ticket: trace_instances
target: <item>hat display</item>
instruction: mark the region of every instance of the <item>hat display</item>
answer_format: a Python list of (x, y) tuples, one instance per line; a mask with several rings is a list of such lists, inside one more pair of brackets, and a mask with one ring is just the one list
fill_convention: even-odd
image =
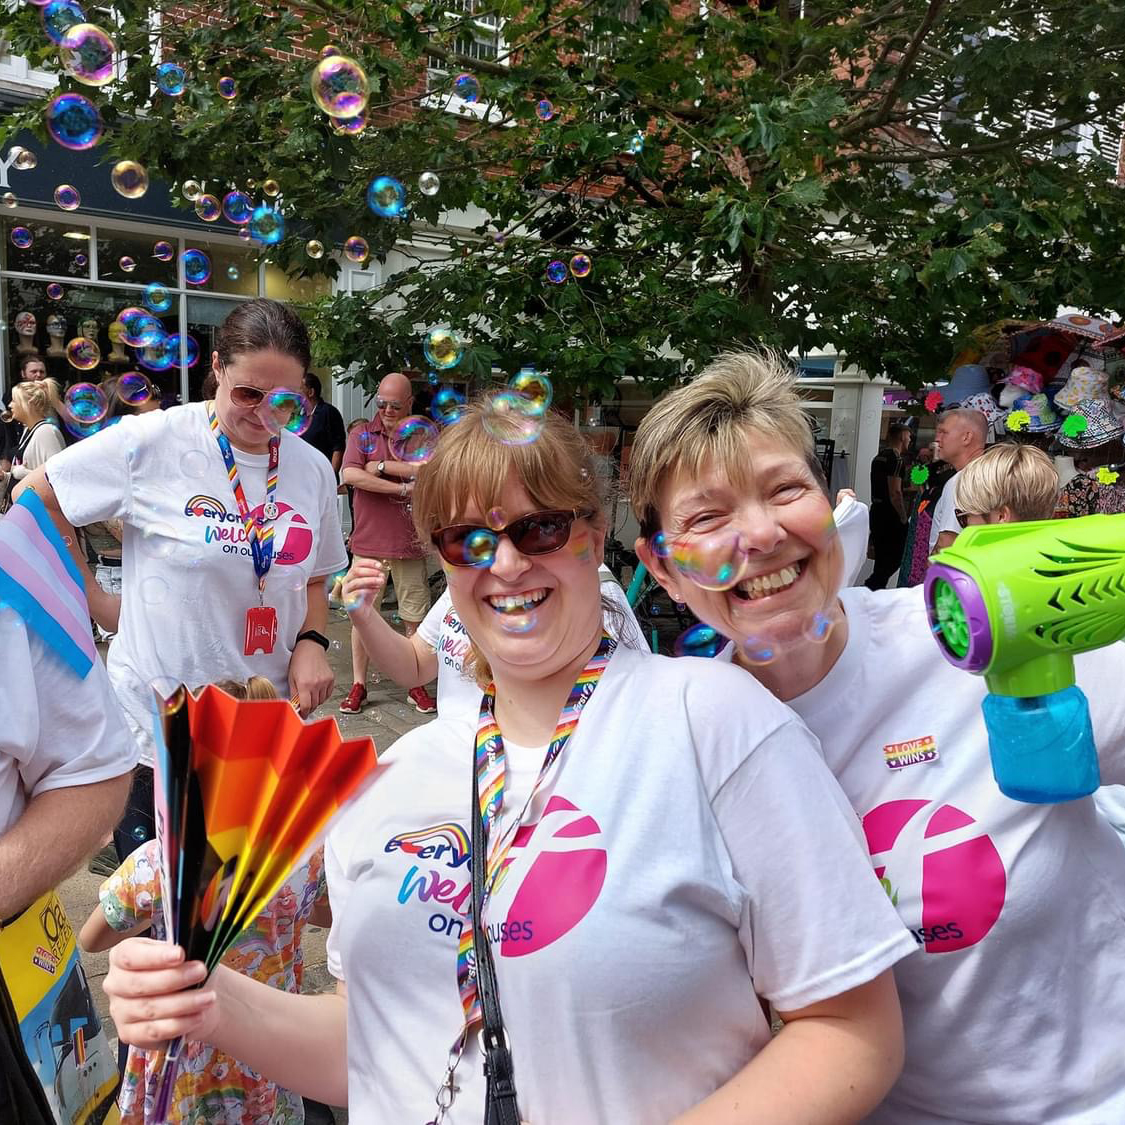
[(1124, 427), (1105, 402), (1088, 397), (1077, 404), (1071, 416), (1073, 418), (1085, 418), (1087, 426), (1076, 434), (1069, 433), (1070, 420), (1063, 428), (1057, 439), (1058, 445), (1073, 450), (1083, 450), (1095, 448), (1122, 437)]
[[(1043, 433), (1055, 431), (1060, 424), (1057, 416), (1051, 408), (1048, 398), (1045, 394), (1040, 393), (1026, 396), (1016, 401), (1014, 409), (1008, 420), (1009, 429), (1029, 433)], [(1016, 417), (1019, 415), (1026, 415), (1026, 417)]]
[(987, 371), (981, 364), (964, 364), (956, 368), (949, 383), (940, 389), (945, 403), (963, 402), (969, 396), (980, 393), (988, 394), (990, 383)]
[(1055, 396), (1055, 405), (1067, 411), (1074, 411), (1083, 400), (1104, 400), (1108, 397), (1109, 379), (1107, 372), (1083, 365), (1076, 367), (1072, 370), (1066, 383)]
[(1008, 412), (999, 406), (991, 394), (980, 393), (969, 396), (961, 402), (961, 408), (975, 410), (985, 415), (990, 427), (994, 430), (999, 428), (999, 424), (1003, 421)]
[(1045, 380), (1041, 373), (1028, 367), (1016, 364), (1012, 366), (1006, 381), (1008, 385), (1021, 388), (1033, 395), (1043, 391)]

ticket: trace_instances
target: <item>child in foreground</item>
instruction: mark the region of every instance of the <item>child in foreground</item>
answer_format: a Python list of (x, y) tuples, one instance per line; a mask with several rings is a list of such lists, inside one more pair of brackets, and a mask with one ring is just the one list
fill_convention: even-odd
[[(189, 1125), (300, 1125), (306, 1120), (300, 1096), (261, 1077), (234, 1058), (198, 1041), (184, 1044), (168, 1122)], [(300, 993), (303, 973), (301, 938), (306, 923), (328, 927), (330, 922), (322, 849), (318, 849), (287, 881), (223, 959), (224, 964), (245, 975), (285, 991)], [(166, 940), (159, 883), (160, 856), (158, 842), (152, 839), (136, 849), (99, 889), (100, 903), (83, 926), (77, 941), (86, 952), (101, 952), (151, 927), (153, 939)], [(130, 1046), (118, 1101), (122, 1125), (152, 1125), (163, 1053)], [(278, 698), (272, 684), (263, 677), (253, 677), (244, 684), (234, 680), (216, 685), (237, 699), (270, 700)]]

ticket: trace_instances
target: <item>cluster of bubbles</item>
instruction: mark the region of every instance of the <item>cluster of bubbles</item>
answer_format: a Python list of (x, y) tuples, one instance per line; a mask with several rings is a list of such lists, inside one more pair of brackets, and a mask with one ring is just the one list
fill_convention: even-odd
[(112, 38), (95, 24), (82, 22), (68, 27), (59, 43), (60, 60), (64, 71), (81, 83), (97, 87), (104, 86), (115, 78), (115, 47)]
[(111, 183), (115, 191), (124, 198), (135, 199), (144, 196), (149, 186), (149, 176), (146, 168), (137, 161), (129, 160), (121, 160), (114, 165), (111, 171)]
[(95, 146), (101, 138), (104, 128), (100, 113), (89, 99), (77, 92), (66, 92), (51, 99), (45, 110), (45, 123), (48, 131), (54, 140), (63, 147), (76, 151), (86, 150)]
[(379, 176), (372, 181), (367, 190), (367, 203), (372, 212), (381, 217), (388, 218), (400, 218), (406, 213), (406, 190), (399, 180), (389, 176)]
[(319, 109), (333, 119), (354, 119), (365, 110), (369, 96), (369, 84), (367, 76), (361, 65), (353, 59), (336, 53), (321, 58), (310, 75), (310, 83), (313, 99)]
[(389, 449), (395, 459), (412, 464), (424, 464), (431, 459), (435, 452), (440, 430), (430, 420), (420, 416), (409, 416), (398, 423), (388, 443)]
[(592, 271), (592, 260), (589, 255), (580, 252), (573, 255), (570, 259), (569, 264), (559, 259), (551, 260), (546, 269), (546, 279), (553, 284), (560, 285), (564, 283), (572, 276), (578, 279), (582, 279), (588, 277)]

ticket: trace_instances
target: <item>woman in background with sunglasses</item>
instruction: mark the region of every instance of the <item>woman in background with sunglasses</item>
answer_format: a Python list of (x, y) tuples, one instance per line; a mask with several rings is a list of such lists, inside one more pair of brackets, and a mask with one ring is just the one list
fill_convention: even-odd
[[(856, 1122), (879, 1101), (898, 1071), (902, 1030), (888, 967), (914, 947), (870, 872), (846, 801), (818, 759), (815, 741), (789, 711), (734, 669), (699, 660), (657, 657), (616, 644), (605, 631), (599, 576), (606, 522), (595, 466), (574, 426), (551, 415), (530, 445), (520, 419), (476, 405), (443, 434), (413, 493), (417, 534), (441, 553), (454, 607), (473, 641), (477, 678), (486, 688), (476, 724), (440, 719), (407, 734), (381, 758), (381, 777), (330, 832), (325, 854), (334, 919), (327, 960), (338, 982), (337, 996), (291, 997), (220, 969), (198, 993), (180, 990), (203, 979), (201, 964), (180, 964), (173, 946), (132, 941), (115, 949), (106, 986), (119, 1035), (143, 1047), (181, 1033), (208, 1041), (308, 1095), (348, 1107), (353, 1121), (480, 1125), (485, 1096), (471, 973), (470, 840), (487, 807), (488, 898), (483, 909), (512, 1056), (520, 1119), (535, 1125), (769, 1122), (773, 1125)], [(777, 1009), (785, 1027), (773, 1037), (764, 1001)], [(476, 762), (481, 800), (473, 809), (472, 763)]]
[[(334, 685), (323, 636), (328, 610), (323, 578), (347, 565), (330, 464), (287, 428), (303, 410), (300, 389), (311, 359), (307, 330), (294, 311), (275, 301), (258, 298), (237, 306), (219, 329), (211, 364), (218, 383), (214, 399), (125, 418), (65, 451), (27, 479), (52, 512), (75, 527), (113, 519), (123, 521), (121, 598), (105, 594), (89, 576), (87, 593), (93, 615), (104, 628), (118, 633), (108, 653), (108, 671), (147, 766), (152, 767), (153, 681), (163, 679), (190, 684), (263, 675), (306, 715), (326, 699)], [(127, 815), (133, 846), (152, 835), (151, 772), (138, 774)]]

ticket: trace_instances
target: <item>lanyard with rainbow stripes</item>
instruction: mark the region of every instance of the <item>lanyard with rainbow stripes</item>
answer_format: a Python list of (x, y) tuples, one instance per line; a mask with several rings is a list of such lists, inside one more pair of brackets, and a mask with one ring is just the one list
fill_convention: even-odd
[[(578, 723), (582, 709), (593, 693), (617, 646), (613, 638), (603, 632), (599, 647), (578, 677), (563, 708), (536, 782), (520, 814), (489, 850), (482, 907), (510, 867), (508, 856), (517, 832), (552, 766), (561, 755)], [(487, 839), (503, 807), (506, 767), (503, 740), (493, 713), (495, 686), (490, 684), (482, 699), (475, 745), (475, 758), (481, 806), (472, 815), (481, 815)], [(459, 1045), (481, 1018), (473, 953), (473, 920), (471, 914), (463, 926), (458, 949), (457, 966), (458, 984), (465, 1016), (465, 1023)]]
[[(254, 567), (258, 582), (260, 595), (264, 592), (265, 580), (272, 563), (274, 530), (270, 524), (255, 519), (248, 506), (229, 439), (220, 429), (213, 402), (207, 402), (207, 409), (209, 422), (218, 444), (226, 467), (237, 507), (252, 553)], [(267, 519), (273, 519), (277, 513), (275, 498), (278, 480), (279, 448), (279, 436), (275, 434), (270, 438), (268, 447), (269, 455), (266, 486), (266, 500), (262, 511)]]

